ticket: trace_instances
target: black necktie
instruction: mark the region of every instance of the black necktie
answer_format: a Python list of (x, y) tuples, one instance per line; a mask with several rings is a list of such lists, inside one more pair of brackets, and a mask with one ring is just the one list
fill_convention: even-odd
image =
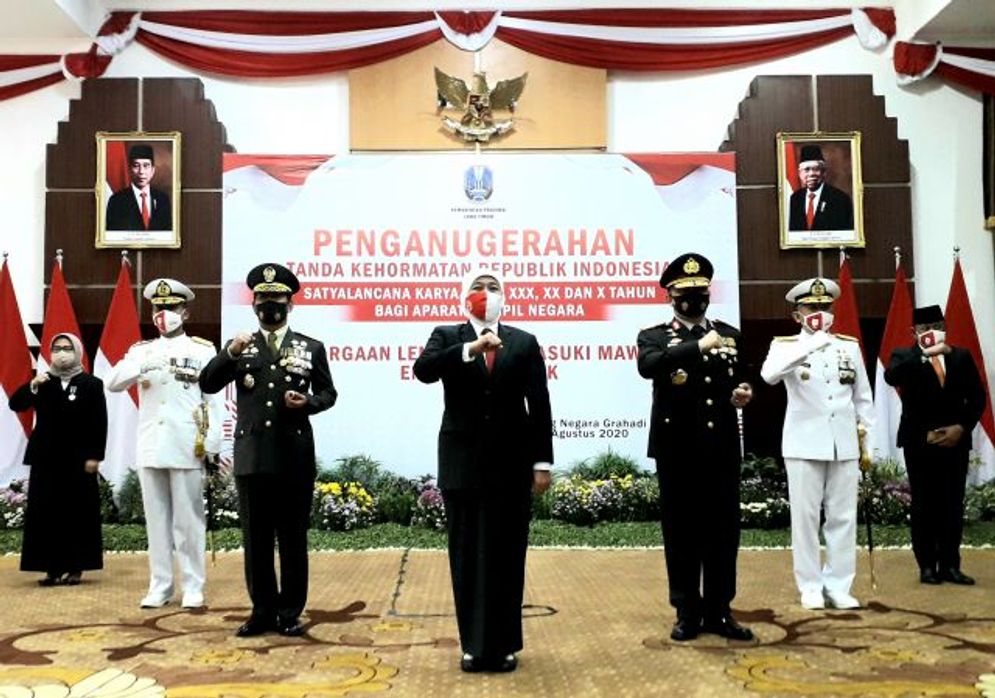
[(705, 328), (700, 325), (694, 325), (691, 329), (691, 334), (695, 339), (699, 339), (705, 336), (706, 332)]

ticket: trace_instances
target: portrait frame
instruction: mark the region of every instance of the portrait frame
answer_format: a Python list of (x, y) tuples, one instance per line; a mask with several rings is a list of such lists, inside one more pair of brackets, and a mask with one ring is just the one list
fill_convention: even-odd
[[(861, 131), (845, 132), (780, 132), (776, 136), (780, 249), (813, 248), (865, 247), (863, 212), (863, 185), (861, 163)], [(800, 168), (803, 149), (808, 157), (805, 162), (819, 162), (811, 156), (818, 151), (823, 163), (820, 177), (816, 165), (806, 165), (805, 175), (816, 191), (805, 194), (806, 185), (802, 180), (803, 174)]]
[[(96, 132), (96, 174), (94, 188), (97, 226), (95, 240), (95, 248), (148, 248), (177, 249), (181, 247), (180, 222), (181, 180), (181, 132), (102, 132)], [(151, 154), (151, 158), (136, 158), (137, 169), (132, 168), (130, 154), (137, 145), (143, 155)], [(141, 185), (141, 192), (132, 187), (133, 178)], [(147, 195), (148, 206), (143, 210), (138, 202), (146, 200)]]

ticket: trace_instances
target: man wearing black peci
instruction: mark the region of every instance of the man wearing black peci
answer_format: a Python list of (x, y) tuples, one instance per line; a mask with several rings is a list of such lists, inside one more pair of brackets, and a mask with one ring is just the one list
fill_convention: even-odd
[[(299, 617), (305, 607), (308, 585), (307, 533), (316, 471), (314, 440), (309, 417), (333, 406), (337, 397), (328, 366), (325, 346), (319, 341), (290, 330), (287, 324), (292, 295), (299, 290), (299, 281), (290, 270), (273, 262), (252, 268), (245, 281), (254, 294), (253, 307), (261, 328), (255, 333), (239, 332), (201, 372), (199, 383), (203, 393), (216, 393), (235, 380), (237, 393), (237, 422), (234, 435), (234, 467), (245, 553), (245, 576), (253, 607), (251, 618), (236, 631), (241, 638), (274, 630), (289, 637), (304, 634)], [(274, 540), (279, 543), (280, 575), (278, 587), (273, 558)]]
[(974, 579), (961, 572), (959, 549), (962, 535), (965, 486), (973, 430), (985, 409), (986, 395), (977, 367), (969, 350), (947, 344), (945, 340), (945, 319), (938, 305), (914, 309), (913, 316), (915, 346), (894, 349), (885, 375), (886, 382), (900, 390), (902, 413), (896, 444), (903, 449), (912, 496), (911, 519), (912, 548), (920, 570), (920, 581), (925, 584), (938, 584), (944, 581), (966, 585), (974, 584)]
[(702, 255), (688, 252), (673, 259), (659, 280), (670, 296), (674, 312), (673, 320), (642, 330), (637, 337), (639, 375), (654, 382), (648, 455), (656, 460), (660, 488), (662, 523), (670, 601), (678, 614), (670, 638), (683, 642), (706, 632), (737, 640), (752, 640), (752, 632), (735, 621), (729, 608), (736, 591), (736, 565), (740, 527), (739, 489), (741, 461), (737, 411), (752, 399), (752, 386), (744, 382), (738, 357), (740, 332), (726, 323), (706, 318), (714, 266)]
[(170, 200), (166, 193), (151, 186), (156, 171), (153, 148), (145, 144), (138, 144), (130, 147), (128, 154), (129, 185), (112, 195), (108, 201), (106, 213), (106, 230), (153, 230), (160, 231), (172, 229), (172, 214)]

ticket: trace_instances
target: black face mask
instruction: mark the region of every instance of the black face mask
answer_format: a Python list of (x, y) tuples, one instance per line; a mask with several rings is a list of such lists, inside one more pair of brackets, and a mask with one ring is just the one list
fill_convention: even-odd
[(678, 312), (685, 317), (696, 318), (704, 315), (710, 303), (710, 295), (706, 292), (695, 291), (686, 293), (673, 300), (675, 306)]
[(257, 303), (254, 307), (257, 316), (263, 324), (270, 325), (278, 325), (287, 319), (288, 304), (276, 301), (267, 300)]

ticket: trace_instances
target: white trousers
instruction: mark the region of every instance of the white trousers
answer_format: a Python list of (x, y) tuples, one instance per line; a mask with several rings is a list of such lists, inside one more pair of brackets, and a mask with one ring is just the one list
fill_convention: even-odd
[[(791, 536), (796, 583), (801, 593), (849, 594), (856, 572), (857, 499), (859, 478), (858, 460), (818, 461), (785, 458), (788, 481), (791, 518)], [(823, 530), (826, 546), (825, 564), (820, 566), (819, 526), (821, 509), (825, 509), (825, 522)]]
[(184, 595), (202, 596), (205, 576), (206, 519), (203, 498), (203, 471), (199, 469), (146, 468), (138, 468), (146, 520), (150, 574), (149, 597), (167, 599), (173, 595), (173, 550), (177, 553)]

